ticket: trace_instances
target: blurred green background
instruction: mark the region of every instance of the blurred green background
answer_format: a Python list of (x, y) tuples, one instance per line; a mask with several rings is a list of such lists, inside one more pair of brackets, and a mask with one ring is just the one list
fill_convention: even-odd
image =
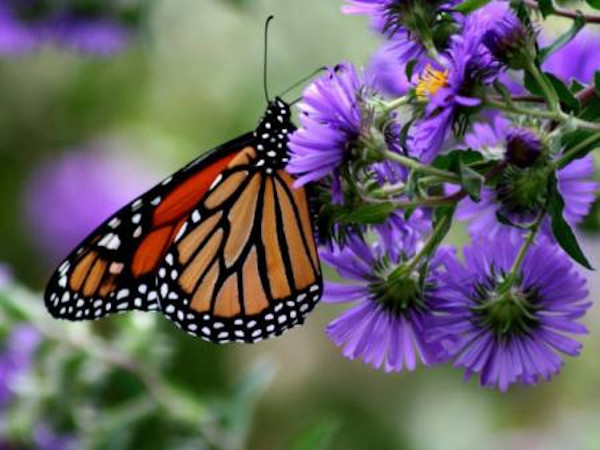
[[(47, 323), (48, 343), (33, 374), (13, 405), (21, 422), (10, 423), (11, 439), (27, 441), (28, 418), (46, 417), (58, 431), (74, 435), (80, 448), (116, 448), (387, 449), (600, 449), (600, 308), (596, 304), (584, 320), (590, 329), (581, 358), (570, 359), (556, 380), (535, 388), (512, 387), (506, 394), (482, 390), (475, 381), (465, 383), (460, 372), (445, 367), (402, 374), (386, 374), (344, 359), (322, 330), (339, 309), (321, 304), (303, 327), (294, 329), (278, 339), (249, 346), (235, 344), (218, 347), (187, 336), (162, 319), (140, 313), (105, 320), (95, 325)], [(57, 259), (44, 253), (34, 235), (36, 225), (25, 215), (24, 198), (36, 167), (93, 143), (98, 151), (123, 158), (153, 179), (159, 180), (203, 151), (253, 128), (265, 105), (262, 90), (262, 34), (265, 17), (274, 14), (269, 53), (270, 89), (275, 94), (318, 67), (346, 59), (364, 65), (377, 44), (363, 19), (340, 14), (340, 0), (237, 0), (155, 0), (141, 39), (126, 51), (109, 58), (97, 59), (54, 49), (0, 61), (0, 261), (8, 263), (20, 285), (10, 299), (18, 308), (37, 308), (36, 320), (46, 324), (40, 292)], [(163, 394), (167, 407), (144, 409), (148, 386), (136, 378), (136, 370), (109, 370), (114, 363), (103, 351), (104, 346), (122, 351), (141, 363), (154, 368), (168, 388)], [(584, 244), (595, 265), (600, 267), (599, 244), (592, 236), (583, 235)], [(194, 404), (182, 425), (178, 418), (188, 406), (177, 401), (190, 397)], [(592, 300), (598, 292), (600, 278), (594, 273), (589, 281)], [(73, 348), (63, 341), (78, 340), (83, 347), (97, 339), (98, 347)], [(192, 430), (195, 410), (199, 417), (197, 434)], [(14, 322), (4, 316), (5, 335)]]

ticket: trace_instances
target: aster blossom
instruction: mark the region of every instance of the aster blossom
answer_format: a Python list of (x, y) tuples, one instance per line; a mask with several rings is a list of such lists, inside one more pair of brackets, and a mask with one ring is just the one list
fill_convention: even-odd
[(508, 240), (481, 240), (464, 249), (464, 264), (453, 258), (446, 259), (446, 270), (438, 273), (438, 295), (431, 296), (435, 314), (431, 326), (431, 339), (443, 342), (443, 357), (452, 358), (454, 366), (464, 368), (467, 377), (478, 373), (482, 386), (507, 390), (510, 385), (516, 383), (530, 385), (549, 379), (559, 371), (563, 363), (562, 354), (577, 356), (582, 345), (570, 336), (586, 333), (586, 328), (578, 322), (591, 304), (583, 301), (588, 294), (585, 280), (575, 269), (567, 257), (548, 241), (541, 240), (530, 249), (515, 273), (511, 272), (521, 246)]
[[(531, 223), (544, 205), (546, 184), (544, 168), (537, 168), (518, 167), (519, 161), (531, 159), (533, 154), (538, 158), (542, 150), (540, 138), (535, 131), (526, 128), (511, 126), (509, 121), (499, 116), (490, 124), (475, 124), (472, 131), (465, 136), (464, 140), (468, 147), (478, 151), (489, 152), (492, 148), (498, 160), (504, 158), (514, 166), (496, 187), (483, 187), (479, 203), (467, 198), (460, 202), (457, 211), (457, 218), (468, 221), (470, 233), (474, 236), (507, 236), (513, 240), (517, 239), (523, 231), (498, 221), (497, 216), (498, 211), (511, 222), (517, 225)], [(593, 158), (589, 155), (575, 161), (556, 172), (558, 188), (565, 202), (564, 216), (566, 221), (573, 226), (581, 222), (591, 209), (598, 186), (593, 177), (595, 171)], [(550, 237), (551, 233), (549, 219), (542, 221), (541, 232)], [(535, 175), (541, 171), (540, 176)]]
[[(321, 251), (322, 259), (337, 270), (347, 283), (326, 282), (323, 301), (327, 303), (350, 303), (354, 305), (327, 326), (326, 333), (335, 344), (343, 349), (343, 355), (350, 359), (362, 358), (363, 362), (377, 369), (382, 368), (387, 372), (413, 371), (419, 361), (428, 366), (435, 364), (440, 350), (438, 344), (427, 341), (428, 305), (428, 293), (420, 293), (417, 275), (411, 272), (400, 276), (394, 276), (394, 269), (411, 257), (422, 243), (423, 218), (421, 211), (407, 222), (398, 218), (379, 229), (377, 241), (371, 246), (355, 235), (342, 247), (337, 246)], [(441, 251), (432, 261), (430, 271), (434, 272), (440, 265), (446, 252)]]
[(299, 106), (301, 128), (292, 134), (289, 141), (290, 159), (287, 169), (290, 173), (299, 175), (296, 184), (300, 185), (317, 180), (331, 174), (348, 158), (351, 148), (360, 136), (363, 126), (363, 117), (360, 104), (360, 96), (365, 86), (353, 65), (346, 63), (342, 63), (335, 67), (327, 69), (327, 73), (314, 82), (305, 90), (302, 101)]
[(398, 62), (407, 63), (412, 60), (416, 62), (418, 70), (422, 68), (427, 58), (428, 48), (438, 45), (444, 48), (450, 35), (458, 25), (459, 19), (456, 15), (451, 14), (452, 7), (458, 3), (456, 0), (429, 1), (425, 2), (406, 0), (346, 0), (346, 4), (342, 8), (342, 12), (347, 14), (368, 16), (371, 20), (371, 25), (373, 29), (388, 39), (387, 52), (390, 57)]
[(466, 20), (462, 33), (452, 36), (449, 49), (439, 57), (439, 62), (428, 65), (421, 75), (415, 90), (417, 97), (425, 104), (424, 117), (416, 123), (409, 136), (409, 149), (412, 155), (427, 163), (431, 162), (442, 150), (451, 128), (457, 124), (459, 130), (465, 126), (461, 124), (481, 103), (480, 90), (494, 81), (498, 74), (498, 68), (489, 52), (482, 43), (483, 36), (490, 26), (491, 19), (488, 5)]

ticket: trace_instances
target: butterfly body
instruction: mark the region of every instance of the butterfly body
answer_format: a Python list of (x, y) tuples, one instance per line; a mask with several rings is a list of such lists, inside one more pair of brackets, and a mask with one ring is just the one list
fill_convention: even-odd
[(278, 334), (302, 322), (322, 295), (322, 284), (306, 191), (292, 188), (293, 178), (284, 170), (288, 160), (287, 145), (289, 134), (294, 130), (288, 106), (278, 98), (269, 103), (266, 113), (255, 130), (200, 157), (122, 209), (104, 223), (69, 256), (52, 277), (46, 292), (46, 305), (53, 316), (71, 320), (89, 320), (132, 309), (159, 310), (183, 330), (213, 342), (254, 342)]

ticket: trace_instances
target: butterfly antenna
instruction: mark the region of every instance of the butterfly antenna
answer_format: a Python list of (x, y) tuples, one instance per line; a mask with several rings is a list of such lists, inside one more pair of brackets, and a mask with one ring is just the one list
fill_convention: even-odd
[(284, 96), (299, 86), (303, 84), (307, 81), (313, 78), (313, 77), (321, 72), (326, 70), (326, 66), (325, 68), (324, 66), (317, 69), (308, 75), (293, 84), (282, 92), (279, 96), (279, 97), (283, 97)]
[(270, 99), (268, 91), (268, 83), (267, 79), (268, 71), (268, 31), (270, 23), (275, 16), (271, 15), (266, 19), (264, 30), (264, 45), (263, 68), (263, 82), (264, 92), (267, 103), (269, 103)]

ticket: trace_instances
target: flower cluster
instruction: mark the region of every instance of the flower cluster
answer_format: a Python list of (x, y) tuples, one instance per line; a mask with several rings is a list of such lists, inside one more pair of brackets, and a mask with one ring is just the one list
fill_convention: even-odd
[[(505, 390), (513, 383), (533, 385), (558, 373), (565, 355), (576, 356), (582, 347), (574, 338), (587, 332), (580, 320), (590, 305), (584, 276), (572, 261), (591, 267), (572, 229), (588, 215), (597, 195), (592, 151), (600, 140), (594, 109), (600, 106), (592, 80), (596, 65), (579, 72), (578, 64), (562, 64), (575, 32), (552, 41), (531, 20), (527, 9), (514, 10), (509, 2), (497, 0), (475, 7), (467, 3), (415, 0), (348, 0), (342, 8), (343, 13), (368, 15), (373, 29), (385, 39), (363, 75), (347, 61), (332, 68), (308, 87), (299, 106), (301, 127), (291, 136), (289, 171), (298, 176), (298, 186), (309, 182), (326, 191), (343, 207), (334, 226), (347, 232), (327, 235), (320, 253), (323, 261), (336, 269), (342, 281), (327, 282), (324, 299), (328, 303), (351, 303), (350, 308), (328, 325), (326, 333), (345, 356), (388, 371), (413, 370), (419, 361), (428, 366), (446, 363), (465, 369), (466, 375), (478, 375), (483, 386)], [(466, 222), (472, 242), (461, 250), (441, 244), (456, 220)], [(331, 214), (330, 205), (317, 203), (318, 212)], [(347, 208), (352, 208), (352, 223), (348, 223)]]

